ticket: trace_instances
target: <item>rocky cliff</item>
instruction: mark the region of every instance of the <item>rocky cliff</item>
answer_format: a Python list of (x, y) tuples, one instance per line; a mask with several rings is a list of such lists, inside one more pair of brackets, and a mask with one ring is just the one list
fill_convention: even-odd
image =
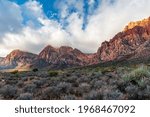
[(125, 27), (124, 31), (120, 32), (116, 35), (109, 41), (107, 41), (103, 42), (100, 48), (98, 49), (97, 54), (100, 60), (103, 61), (110, 61), (122, 59), (129, 60), (127, 59), (135, 58), (143, 56), (144, 57), (149, 55), (148, 52), (149, 48), (150, 34), (150, 18), (149, 18), (141, 21), (129, 23), (130, 24)]

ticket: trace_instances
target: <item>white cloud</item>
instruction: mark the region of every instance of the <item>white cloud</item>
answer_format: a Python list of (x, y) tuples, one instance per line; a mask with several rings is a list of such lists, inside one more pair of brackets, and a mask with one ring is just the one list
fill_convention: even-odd
[(55, 7), (59, 9), (61, 18), (65, 18), (69, 16), (70, 16), (70, 11), (71, 9), (75, 9), (78, 13), (82, 15), (83, 14), (84, 0), (57, 0), (56, 3)]
[[(0, 35), (2, 35), (6, 32), (16, 32), (20, 30), (22, 26), (21, 24), (22, 18), (20, 8), (18, 5), (5, 0), (1, 0), (0, 3)], [(0, 42), (2, 41), (1, 39)]]
[[(60, 7), (59, 6), (62, 18), (66, 18), (65, 20), (69, 24), (64, 28), (59, 22), (52, 20), (48, 19), (43, 12), (42, 7), (37, 1), (31, 0), (23, 5), (19, 7), (16, 3), (9, 2), (6, 0), (0, 0), (0, 31), (3, 36), (0, 36), (0, 56), (4, 56), (14, 49), (20, 48), (19, 49), (36, 53), (39, 53), (42, 48), (49, 44), (54, 45), (52, 46), (58, 47), (62, 45), (66, 45), (74, 47), (80, 49), (85, 52), (96, 52), (101, 43), (102, 42), (111, 38), (118, 32), (123, 30), (124, 26), (131, 21), (140, 20), (149, 16), (150, 12), (150, 0), (116, 0), (113, 4), (109, 4), (111, 0), (102, 0), (101, 4), (96, 10), (93, 14), (88, 16), (88, 23), (85, 30), (82, 29), (84, 16), (83, 13), (83, 1), (81, 0), (78, 1), (74, 0), (62, 0)], [(74, 5), (78, 10), (74, 13), (69, 14), (68, 9)], [(29, 19), (26, 24), (22, 24), (24, 17)], [(93, 0), (89, 0), (89, 4), (93, 4)], [(13, 27), (15, 31), (11, 31), (11, 29), (9, 26)], [(67, 5), (63, 3), (67, 3), (64, 1), (68, 1)], [(3, 16), (2, 18), (1, 13)]]
[(44, 13), (42, 9), (42, 5), (38, 2), (33, 0), (30, 0), (21, 6), (22, 16), (22, 17), (26, 18), (24, 20), (25, 25), (27, 25), (34, 28), (37, 28), (41, 26), (39, 21), (37, 20), (40, 18), (45, 18), (45, 17)]
[(88, 4), (91, 5), (93, 5), (95, 2), (95, 0), (88, 0)]

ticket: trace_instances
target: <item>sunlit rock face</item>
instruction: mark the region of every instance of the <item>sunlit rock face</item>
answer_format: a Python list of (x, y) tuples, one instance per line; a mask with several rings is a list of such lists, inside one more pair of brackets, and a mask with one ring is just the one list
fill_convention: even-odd
[(96, 63), (98, 63), (97, 59), (91, 60), (97, 55), (93, 54), (86, 54), (75, 48), (76, 49), (71, 48), (73, 47), (63, 46), (59, 48), (55, 48), (49, 45), (50, 46), (45, 47), (41, 52), (39, 55), (39, 58), (41, 58), (45, 60), (51, 65), (60, 66), (62, 67), (69, 66), (67, 67), (72, 66), (82, 66), (91, 64)]
[(0, 65), (1, 69), (6, 69), (21, 68), (29, 68), (32, 63), (36, 58), (38, 56), (35, 54), (31, 54), (33, 53), (26, 52), (19, 50), (15, 50), (13, 51), (0, 61)]
[(136, 26), (140, 26), (145, 28), (149, 28), (150, 22), (150, 16), (149, 18), (141, 20), (141, 21), (134, 22), (130, 22), (124, 29), (124, 31), (126, 31), (135, 27)]
[[(126, 60), (132, 58), (134, 58), (134, 56), (137, 56), (136, 52), (143, 52), (143, 51), (148, 49), (149, 48), (150, 32), (150, 18), (149, 18), (141, 21), (129, 23), (129, 25), (125, 27), (124, 31), (120, 32), (112, 38), (109, 42), (107, 41), (103, 42), (100, 48), (98, 49), (97, 54), (100, 60), (103, 61), (110, 61), (122, 59), (124, 58)], [(145, 54), (144, 56), (146, 56)], [(145, 45), (147, 46), (144, 46)]]

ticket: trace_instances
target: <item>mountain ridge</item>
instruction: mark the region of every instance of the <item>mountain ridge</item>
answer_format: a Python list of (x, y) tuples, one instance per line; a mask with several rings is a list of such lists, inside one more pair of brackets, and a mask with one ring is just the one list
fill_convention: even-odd
[[(135, 50), (145, 43), (150, 40), (150, 20), (148, 20), (145, 19), (141, 21), (137, 21), (141, 23), (146, 25), (140, 26), (135, 25), (132, 29), (131, 27), (127, 30), (122, 31), (117, 34), (109, 41), (107, 41), (103, 42), (97, 52), (98, 56), (101, 61), (108, 61), (119, 60), (119, 59), (127, 56), (133, 54), (132, 56), (134, 56), (134, 53), (138, 50)], [(136, 22), (132, 24), (138, 24)], [(144, 23), (141, 22), (144, 21)], [(147, 21), (147, 24), (146, 22)]]
[(38, 54), (34, 54), (29, 52), (25, 52), (20, 50), (15, 50), (13, 51), (5, 57), (4, 58), (0, 58), (0, 69), (15, 68), (22, 68), (26, 67), (31, 68), (29, 67), (40, 68), (49, 66), (51, 68), (63, 68), (70, 67), (83, 66), (95, 64), (112, 61), (118, 61), (123, 60), (125, 61), (137, 59), (150, 59), (150, 17), (147, 17), (149, 18), (139, 21), (135, 22), (131, 22), (126, 26), (125, 27), (123, 31), (116, 34), (113, 38), (108, 41), (104, 41), (98, 49), (96, 53), (88, 54), (82, 52), (78, 49), (67, 46), (62, 46), (58, 48), (56, 48), (50, 45), (48, 45)]

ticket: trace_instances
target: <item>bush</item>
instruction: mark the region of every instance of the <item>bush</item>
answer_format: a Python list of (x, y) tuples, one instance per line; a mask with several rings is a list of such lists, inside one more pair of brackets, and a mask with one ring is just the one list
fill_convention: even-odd
[(81, 83), (79, 86), (79, 90), (80, 89), (82, 93), (86, 93), (90, 91), (91, 86), (89, 84), (85, 83)]
[(60, 95), (59, 90), (57, 87), (53, 86), (51, 87), (46, 87), (42, 92), (42, 99), (50, 100), (59, 99), (60, 99)]
[(123, 95), (123, 93), (122, 93), (118, 90), (113, 90), (115, 91), (111, 90), (107, 92), (106, 92), (103, 97), (104, 100), (116, 100), (120, 99)]
[(95, 89), (100, 89), (105, 83), (103, 81), (99, 80), (93, 80), (92, 83), (92, 87)]
[(48, 73), (50, 77), (54, 77), (58, 75), (58, 72), (56, 71), (48, 71)]
[(33, 96), (31, 93), (22, 93), (24, 94), (20, 94), (20, 96), (16, 99), (21, 100), (32, 100)]
[(58, 88), (60, 93), (63, 94), (61, 93), (69, 94), (71, 92), (72, 88), (72, 87), (71, 83), (64, 82), (60, 82), (56, 87)]
[(75, 100), (77, 98), (73, 95), (64, 95), (66, 96), (62, 97), (62, 100)]
[(35, 68), (31, 71), (36, 72), (39, 70), (36, 68)]
[(150, 77), (150, 73), (147, 67), (142, 65), (143, 66), (141, 66), (138, 68), (132, 71), (128, 74), (123, 76), (123, 79), (126, 81), (130, 81), (134, 80), (137, 81), (145, 77)]
[(24, 83), (21, 79), (19, 82), (18, 80), (17, 86), (20, 88), (22, 88), (24, 84)]
[(17, 88), (13, 86), (9, 85), (6, 85), (0, 89), (0, 93), (4, 98), (5, 99), (11, 99), (15, 97), (16, 96)]
[(103, 99), (103, 95), (101, 93), (94, 90), (91, 91), (87, 94), (83, 96), (83, 99), (88, 100), (102, 100)]
[(26, 84), (25, 88), (24, 86), (24, 91), (30, 93), (34, 93), (36, 89), (36, 85), (34, 84)]

